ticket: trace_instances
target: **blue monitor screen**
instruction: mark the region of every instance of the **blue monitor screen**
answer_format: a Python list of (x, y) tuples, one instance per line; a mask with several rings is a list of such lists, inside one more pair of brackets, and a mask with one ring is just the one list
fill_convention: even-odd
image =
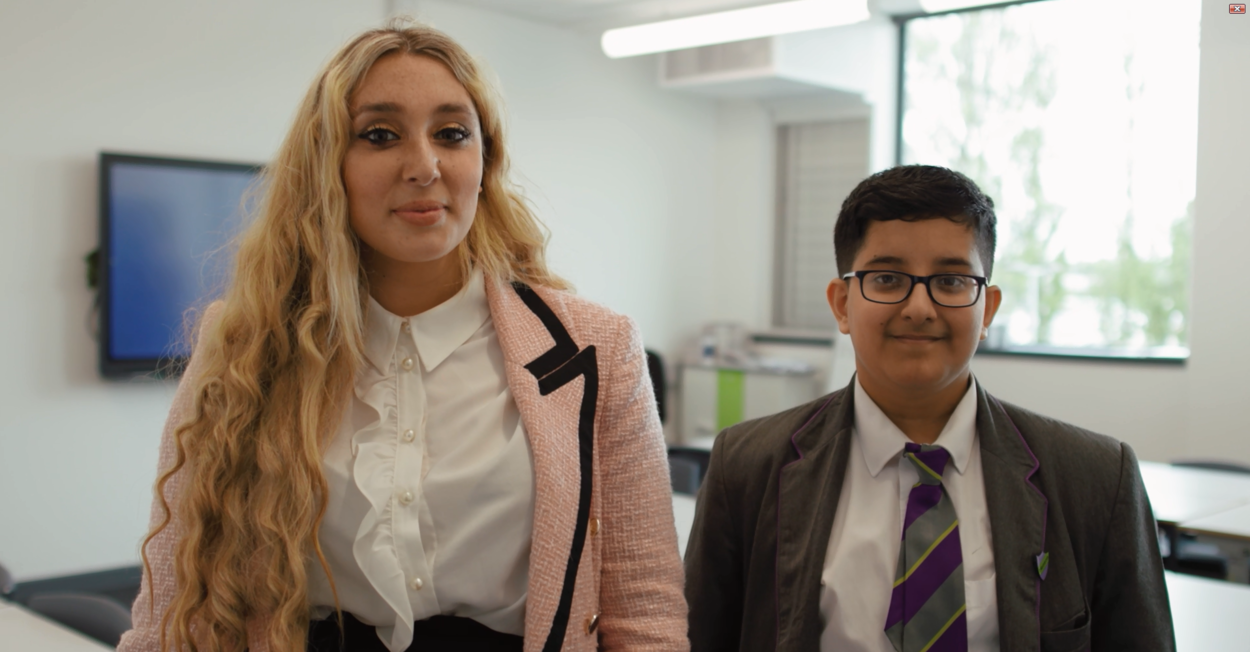
[(232, 243), (244, 221), (243, 199), (256, 178), (257, 168), (243, 165), (205, 164), (105, 155), (102, 162), (105, 166), (106, 248), (106, 360), (118, 362), (188, 357), (184, 316), (190, 308), (203, 306), (223, 289), (232, 266)]

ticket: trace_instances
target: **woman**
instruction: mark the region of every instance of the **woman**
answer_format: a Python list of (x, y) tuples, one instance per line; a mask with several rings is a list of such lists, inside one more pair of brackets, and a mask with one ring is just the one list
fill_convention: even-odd
[(328, 63), (302, 103), (288, 137), (268, 169), (265, 202), (239, 247), (236, 275), (224, 299), (208, 309), (164, 432), (151, 532), (144, 544), (145, 579), (122, 652), (175, 649), (272, 651), (345, 650), (685, 650), (686, 618), (663, 443), (638, 331), (630, 320), (570, 294), (544, 264), (544, 232), (508, 180), (508, 162), (497, 104), (471, 58), (448, 37), (431, 29), (398, 24), (356, 37)]

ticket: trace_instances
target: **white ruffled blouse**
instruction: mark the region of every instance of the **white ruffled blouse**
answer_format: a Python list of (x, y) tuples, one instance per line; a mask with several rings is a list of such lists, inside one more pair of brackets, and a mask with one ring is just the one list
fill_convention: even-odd
[[(327, 512), (318, 537), (334, 577), (341, 609), (376, 627), (379, 638), (393, 652), (405, 650), (413, 639), (413, 622), (441, 614), (469, 617), (499, 632), (523, 635), (534, 505), (533, 457), (515, 402), (507, 384), (502, 353), (487, 302), (482, 272), (476, 271), (455, 297), (415, 317), (393, 316), (371, 298), (366, 321), (366, 363), (359, 372), (353, 397), (337, 434), (325, 454), (323, 466), (329, 488)], [(322, 619), (333, 612), (334, 596), (316, 558), (309, 561), (311, 616)]]

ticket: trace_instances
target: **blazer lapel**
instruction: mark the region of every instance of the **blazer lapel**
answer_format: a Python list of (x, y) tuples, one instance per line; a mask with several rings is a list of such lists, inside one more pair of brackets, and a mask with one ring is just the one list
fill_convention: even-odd
[(993, 544), (1001, 648), (1005, 650), (1036, 650), (1040, 648), (1039, 608), (1046, 558), (1044, 549), (1048, 501), (1032, 480), (1041, 465), (1000, 403), (986, 392), (978, 382), (977, 432), (980, 438), (983, 473)]
[(849, 456), (851, 428), (854, 422), (853, 391), (847, 389), (832, 395), (791, 437), (796, 458), (779, 471), (776, 576), (777, 622), (777, 650), (810, 650), (818, 647), (821, 631), (820, 600), (820, 579)]
[(487, 282), (487, 296), (504, 359), (508, 383), (526, 429), (533, 456), (535, 483), (535, 503), (526, 617), (526, 650), (559, 651), (568, 629), (576, 576), (585, 546), (593, 486), (594, 426), (598, 394), (597, 350), (593, 345), (580, 348), (553, 310), (536, 291), (521, 283)]

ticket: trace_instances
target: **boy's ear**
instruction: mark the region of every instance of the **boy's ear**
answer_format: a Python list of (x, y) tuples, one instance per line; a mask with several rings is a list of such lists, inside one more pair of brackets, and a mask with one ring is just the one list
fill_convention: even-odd
[(988, 334), (988, 329), (992, 322), (1001, 303), (1002, 298), (1001, 289), (997, 286), (990, 285), (985, 288), (985, 309), (983, 317), (983, 326), (980, 339), (985, 340)]
[(843, 334), (850, 334), (849, 317), (847, 311), (847, 307), (849, 295), (849, 281), (840, 278), (836, 278), (830, 281), (826, 292), (827, 300), (839, 326), (839, 331)]

